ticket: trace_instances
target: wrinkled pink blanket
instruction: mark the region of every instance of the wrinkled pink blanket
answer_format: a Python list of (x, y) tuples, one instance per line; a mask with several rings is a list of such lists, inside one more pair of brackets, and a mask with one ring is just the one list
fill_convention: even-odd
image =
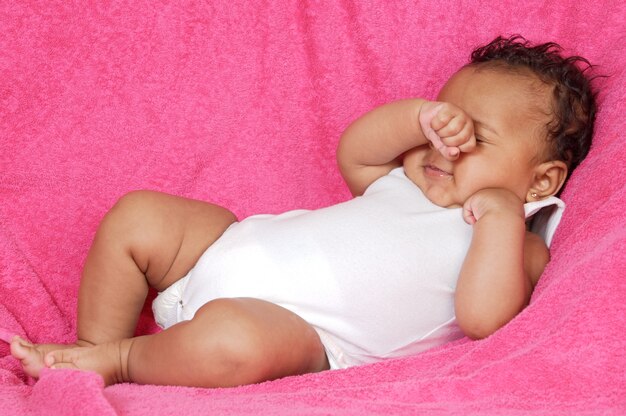
[[(533, 296), (530, 306), (508, 325), (487, 339), (473, 343), (466, 339), (414, 357), (345, 370), (290, 378), (246, 387), (217, 390), (125, 384), (104, 388), (97, 374), (72, 371), (47, 371), (37, 383), (27, 378), (0, 340), (0, 414), (15, 414), (263, 414), (623, 414), (626, 410), (626, 199), (625, 84), (626, 8), (623, 1), (575, 2), (566, 1), (372, 1), (310, 2), (298, 1), (114, 2), (1, 2), (0, 11), (0, 328), (36, 341), (69, 342), (75, 337), (77, 292), (81, 267), (100, 217), (128, 190), (147, 188), (225, 204), (242, 217), (256, 213), (320, 207), (349, 198), (335, 166), (334, 152), (340, 132), (356, 117), (379, 103), (410, 96), (434, 97), (444, 80), (467, 60), (471, 48), (502, 34), (520, 33), (536, 41), (556, 40), (569, 51), (587, 56), (607, 76), (598, 83), (603, 89), (595, 145), (562, 196), (568, 207), (553, 244), (552, 258)], [(156, 331), (147, 310), (141, 320), (139, 333)]]

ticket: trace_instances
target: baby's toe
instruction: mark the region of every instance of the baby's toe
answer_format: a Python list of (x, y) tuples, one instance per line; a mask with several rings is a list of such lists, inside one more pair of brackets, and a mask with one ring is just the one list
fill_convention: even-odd
[(55, 366), (73, 362), (73, 358), (72, 349), (64, 349), (60, 350), (50, 351), (45, 357), (44, 360), (46, 366), (52, 368), (56, 368)]
[(14, 336), (11, 341), (10, 347), (12, 356), (20, 360), (26, 359), (31, 355), (38, 352), (34, 350), (34, 345), (29, 342), (18, 336)]
[(17, 336), (11, 340), (11, 353), (14, 358), (20, 360), (25, 373), (34, 378), (38, 378), (41, 370), (44, 366), (43, 357), (37, 346)]

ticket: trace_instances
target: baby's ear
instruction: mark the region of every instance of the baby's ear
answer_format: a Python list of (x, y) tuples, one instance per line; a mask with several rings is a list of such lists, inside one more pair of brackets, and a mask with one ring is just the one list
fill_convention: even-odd
[(557, 160), (542, 163), (535, 168), (534, 178), (526, 197), (526, 202), (541, 200), (557, 194), (563, 185), (567, 176), (568, 168), (565, 162)]

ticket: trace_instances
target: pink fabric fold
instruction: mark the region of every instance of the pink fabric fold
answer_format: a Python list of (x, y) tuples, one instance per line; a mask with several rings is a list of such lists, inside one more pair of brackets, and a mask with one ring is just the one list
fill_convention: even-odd
[[(69, 342), (75, 338), (77, 294), (82, 264), (101, 217), (123, 193), (137, 189), (154, 189), (229, 206), (238, 216), (324, 206), (350, 198), (336, 167), (334, 153), (340, 133), (355, 117), (383, 102), (411, 96), (434, 97), (448, 76), (467, 61), (471, 49), (501, 34), (519, 33), (536, 42), (557, 41), (569, 52), (586, 56), (606, 78), (598, 79), (601, 106), (593, 150), (573, 176), (562, 196), (568, 206), (552, 245), (552, 258), (526, 310), (490, 338), (475, 342), (465, 339), (417, 356), (350, 369), (289, 378), (251, 386), (217, 390), (123, 384), (105, 388), (96, 373), (48, 370), (37, 383), (25, 376), (5, 342), (0, 342), (0, 408), (12, 414), (232, 414), (575, 414), (586, 413), (619, 414), (626, 412), (626, 337), (626, 214), (624, 120), (626, 52), (624, 48), (626, 7), (623, 2), (514, 1), (316, 2), (157, 2), (114, 0), (104, 4), (24, 1), (0, 3), (0, 340), (18, 333), (34, 342)], [(137, 331), (141, 334), (157, 331), (147, 308)]]

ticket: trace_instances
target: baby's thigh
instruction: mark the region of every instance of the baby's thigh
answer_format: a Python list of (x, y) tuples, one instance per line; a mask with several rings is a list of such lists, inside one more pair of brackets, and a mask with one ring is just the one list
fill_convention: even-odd
[[(219, 339), (219, 354), (215, 355), (220, 363), (212, 363), (213, 369), (224, 367), (220, 379), (227, 385), (246, 384), (275, 379), (287, 376), (321, 371), (329, 368), (324, 348), (315, 330), (305, 321), (291, 311), (266, 301), (250, 298), (229, 298), (215, 300), (208, 303), (197, 312), (192, 321), (196, 326), (196, 334), (205, 333), (205, 341), (212, 343)], [(207, 347), (207, 352), (214, 349)]]
[(157, 290), (162, 291), (187, 274), (207, 248), (236, 220), (235, 215), (225, 208), (205, 202), (151, 191), (136, 191), (123, 196), (110, 212), (129, 224), (125, 230), (129, 236), (132, 255), (139, 268), (144, 272), (149, 284)]

